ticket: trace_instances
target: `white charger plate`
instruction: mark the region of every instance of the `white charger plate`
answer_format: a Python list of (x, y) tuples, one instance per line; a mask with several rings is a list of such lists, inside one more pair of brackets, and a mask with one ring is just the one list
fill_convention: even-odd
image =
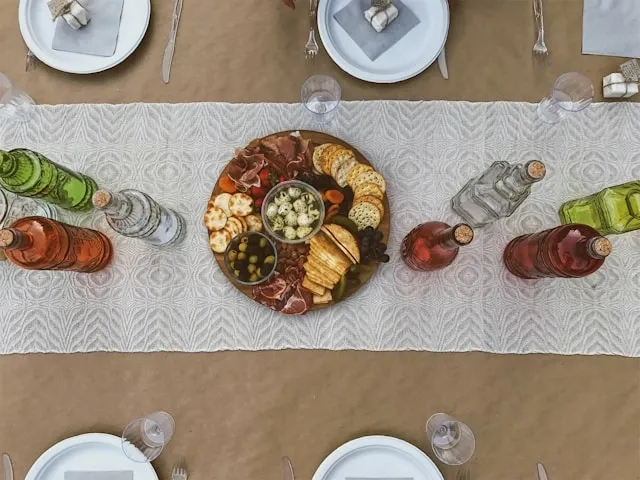
[(52, 20), (45, 0), (20, 0), (19, 7), (19, 22), (21, 33), (26, 44), (39, 60), (53, 68), (64, 72), (80, 74), (88, 74), (100, 72), (111, 68), (122, 62), (134, 52), (143, 39), (149, 25), (151, 10), (150, 0), (124, 0), (119, 33), (115, 53), (110, 57), (104, 57), (53, 50), (52, 43), (56, 24)]
[(143, 463), (135, 462), (127, 457), (122, 450), (121, 439), (113, 435), (98, 433), (90, 433), (69, 438), (57, 443), (42, 454), (36, 461), (27, 473), (25, 480), (64, 480), (65, 471), (133, 471), (133, 480), (158, 480), (157, 475), (150, 462)]
[(366, 436), (347, 442), (332, 452), (320, 465), (313, 476), (313, 480), (390, 480), (395, 479), (410, 480), (444, 480), (442, 475), (427, 455), (414, 446), (402, 440), (393, 437), (383, 436)]
[(449, 9), (447, 0), (402, 0), (421, 21), (398, 42), (374, 61), (370, 60), (344, 29), (335, 20), (334, 15), (352, 0), (320, 0), (318, 11), (318, 29), (323, 43), (329, 55), (340, 68), (356, 78), (375, 83), (394, 83), (414, 77), (426, 69), (435, 61), (445, 45), (449, 26)]

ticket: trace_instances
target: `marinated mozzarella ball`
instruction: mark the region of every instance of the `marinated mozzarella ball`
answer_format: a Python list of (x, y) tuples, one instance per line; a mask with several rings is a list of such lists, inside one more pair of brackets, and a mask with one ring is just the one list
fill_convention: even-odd
[(278, 192), (275, 196), (274, 200), (275, 204), (279, 206), (283, 204), (288, 203), (290, 202), (290, 198), (286, 191), (282, 191)]
[(295, 200), (293, 204), (293, 209), (294, 207), (295, 212), (300, 213), (306, 212), (307, 208), (307, 205), (304, 200), (300, 199)]
[(303, 192), (300, 198), (307, 204), (312, 204), (314, 201), (314, 197), (311, 193), (307, 192)]
[(310, 218), (312, 221), (316, 220), (320, 218), (320, 212), (317, 208), (313, 207), (310, 207), (307, 213)]
[(282, 204), (278, 207), (278, 214), (282, 216), (286, 215), (293, 210), (293, 207), (291, 203), (287, 202)]
[(273, 231), (280, 231), (284, 229), (285, 227), (285, 222), (283, 218), (279, 216), (278, 216), (273, 219), (273, 223), (271, 225)]
[(296, 239), (297, 234), (296, 229), (290, 226), (286, 226), (284, 230), (284, 234), (285, 238), (289, 240), (293, 240)]
[(300, 188), (296, 187), (289, 187), (287, 192), (290, 198), (296, 200), (294, 199), (298, 199), (301, 196), (302, 192)]
[(285, 215), (285, 221), (286, 225), (294, 227), (298, 225), (298, 216), (295, 211), (291, 211)]
[(302, 227), (306, 227), (310, 225), (312, 223), (312, 219), (306, 213), (302, 213), (298, 215), (297, 216), (297, 224)]
[(278, 213), (278, 206), (273, 203), (272, 203), (268, 206), (267, 211), (267, 217), (271, 220), (275, 219)]
[(301, 239), (305, 237), (311, 233), (313, 229), (311, 227), (305, 226), (300, 226), (299, 228), (298, 226), (296, 233), (298, 238)]

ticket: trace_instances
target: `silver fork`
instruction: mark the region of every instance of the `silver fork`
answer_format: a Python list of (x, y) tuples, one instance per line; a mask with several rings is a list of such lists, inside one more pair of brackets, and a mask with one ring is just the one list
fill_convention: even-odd
[(27, 51), (26, 58), (25, 71), (29, 72), (35, 70), (37, 66), (37, 58), (29, 48)]
[(543, 0), (533, 0), (533, 4), (534, 14), (538, 30), (538, 37), (533, 47), (533, 52), (534, 56), (543, 63), (546, 63), (548, 58), (549, 52), (544, 40), (544, 27)]
[(185, 459), (183, 458), (173, 468), (171, 476), (172, 480), (188, 480), (188, 472)]
[(307, 42), (305, 45), (304, 54), (306, 60), (311, 61), (318, 55), (319, 51), (319, 47), (315, 37), (315, 33), (317, 14), (318, 0), (310, 0), (309, 15), (310, 26), (309, 27), (309, 34)]
[(465, 468), (458, 470), (456, 479), (458, 480), (470, 480), (470, 472), (468, 468)]

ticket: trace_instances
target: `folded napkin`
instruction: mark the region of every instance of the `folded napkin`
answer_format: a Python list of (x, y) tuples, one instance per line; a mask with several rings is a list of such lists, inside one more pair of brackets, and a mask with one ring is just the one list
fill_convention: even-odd
[(64, 480), (133, 480), (133, 471), (66, 471), (64, 474)]
[(342, 9), (333, 15), (335, 19), (369, 58), (373, 61), (393, 46), (421, 21), (416, 16), (401, 0), (392, 0), (398, 11), (398, 17), (381, 32), (376, 32), (369, 22), (364, 18), (364, 13), (371, 5), (370, 0), (352, 0)]
[(640, 0), (584, 0), (583, 21), (583, 54), (609, 55), (623, 57), (640, 57)]
[(83, 4), (90, 13), (92, 19), (87, 26), (75, 30), (62, 18), (57, 18), (52, 47), (55, 50), (107, 57), (114, 55), (116, 49), (124, 0), (83, 0)]

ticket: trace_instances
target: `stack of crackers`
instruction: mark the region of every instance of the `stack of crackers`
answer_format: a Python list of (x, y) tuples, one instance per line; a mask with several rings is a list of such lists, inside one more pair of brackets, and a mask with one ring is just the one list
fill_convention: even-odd
[(360, 253), (356, 239), (348, 230), (339, 225), (333, 224), (327, 224), (322, 227), (320, 232), (310, 239), (310, 251), (306, 262), (303, 266), (306, 272), (302, 285), (314, 294), (314, 304), (328, 303), (332, 300), (331, 291), (337, 285), (353, 264), (360, 263)]
[(263, 227), (261, 216), (252, 213), (254, 205), (253, 199), (249, 195), (242, 193), (228, 194), (230, 193), (222, 193), (212, 198), (208, 204), (207, 210), (204, 216), (204, 223), (209, 232), (209, 246), (216, 253), (224, 253), (232, 238), (243, 232), (250, 231), (261, 232)]
[(348, 185), (354, 191), (354, 198), (352, 207), (349, 213), (349, 217), (361, 230), (369, 226), (377, 228), (384, 216), (384, 194), (386, 190), (386, 182), (383, 176), (374, 170), (370, 165), (359, 163), (353, 151), (340, 145), (328, 143), (316, 147), (313, 154), (313, 164), (317, 173), (329, 175), (343, 188)]

